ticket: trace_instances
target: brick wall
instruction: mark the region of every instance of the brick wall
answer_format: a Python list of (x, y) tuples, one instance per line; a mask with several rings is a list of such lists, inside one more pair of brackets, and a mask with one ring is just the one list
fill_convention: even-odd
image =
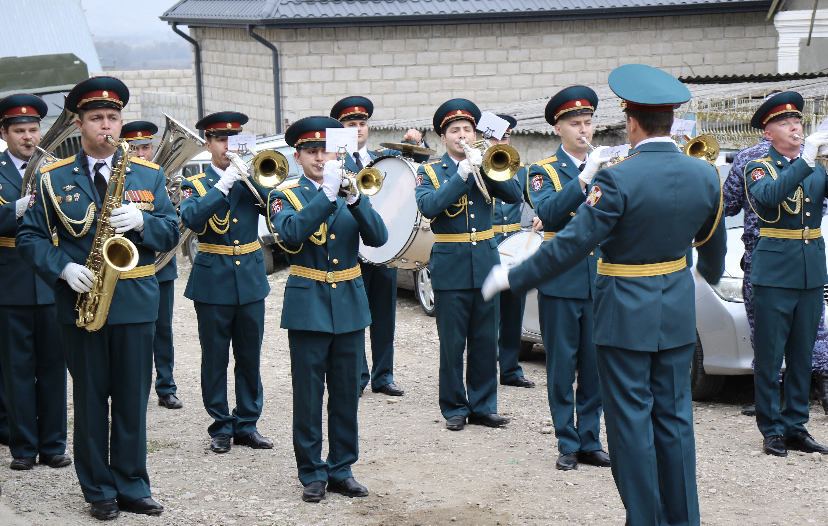
[[(659, 67), (676, 76), (776, 73), (777, 64), (777, 33), (772, 22), (764, 22), (765, 13), (722, 14), (543, 22), (359, 28), (321, 28), (286, 30), (256, 30), (280, 50), (283, 118), (290, 122), (309, 115), (327, 114), (331, 106), (344, 95), (363, 94), (375, 102), (375, 120), (431, 116), (438, 105), (452, 97), (467, 97), (487, 109), (496, 109), (498, 102), (513, 102), (551, 96), (560, 88), (577, 83), (590, 85), (606, 83), (609, 72), (620, 64), (637, 62)], [(219, 28), (191, 28), (191, 35), (202, 43), (205, 113), (223, 110), (242, 111), (252, 118), (246, 129), (254, 133), (275, 132), (271, 52), (241, 29)]]
[[(143, 93), (160, 92), (189, 95), (193, 97), (192, 107), (195, 108), (195, 79), (192, 69), (186, 70), (153, 70), (131, 71), (111, 71), (90, 73), (90, 76), (111, 76), (122, 80), (127, 86), (130, 92), (130, 99), (122, 114), (124, 121), (129, 121), (143, 119), (142, 114)], [(163, 126), (163, 117), (160, 123), (153, 120), (156, 125)]]

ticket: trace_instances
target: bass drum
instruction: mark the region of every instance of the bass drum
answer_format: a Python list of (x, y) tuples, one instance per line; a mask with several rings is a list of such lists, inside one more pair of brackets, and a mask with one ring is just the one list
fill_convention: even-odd
[(502, 241), (498, 246), (501, 264), (504, 268), (509, 269), (521, 263), (535, 253), (540, 247), (543, 242), (543, 236), (540, 232), (526, 231), (521, 231), (511, 235)]
[(382, 189), (370, 198), (372, 207), (382, 218), (388, 231), (388, 240), (382, 247), (369, 247), (360, 240), (359, 254), (361, 258), (369, 263), (397, 268), (416, 270), (424, 267), (428, 264), (432, 247), (434, 243), (434, 235), (430, 227), (430, 221), (421, 215), (416, 204), (415, 193), (418, 165), (406, 159), (393, 156), (382, 156), (373, 161), (367, 166), (377, 168), (384, 176)]

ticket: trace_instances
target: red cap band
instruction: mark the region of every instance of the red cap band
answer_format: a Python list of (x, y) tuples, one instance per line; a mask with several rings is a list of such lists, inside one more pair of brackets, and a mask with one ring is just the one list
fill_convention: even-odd
[(83, 106), (89, 103), (99, 101), (106, 101), (114, 103), (120, 108), (122, 108), (123, 104), (118, 96), (116, 92), (105, 90), (97, 90), (88, 93), (81, 97), (77, 105), (78, 108), (83, 108)]
[(241, 131), (242, 129), (241, 123), (237, 122), (215, 122), (208, 125), (205, 129), (205, 134), (210, 133), (222, 131)]
[(301, 134), (297, 139), (294, 146), (298, 146), (303, 143), (308, 142), (324, 141), (326, 138), (326, 132), (324, 129), (320, 131), (312, 131)]
[(565, 103), (559, 107), (557, 109), (554, 116), (554, 120), (557, 121), (560, 116), (571, 111), (585, 109), (587, 109), (594, 113), (594, 107), (587, 100), (581, 99), (577, 99)]
[(342, 120), (343, 118), (355, 115), (363, 115), (367, 120), (368, 116), (368, 113), (366, 108), (358, 106), (352, 106), (354, 107), (349, 107), (342, 110), (338, 116), (338, 120)]
[(40, 119), (40, 116), (36, 110), (36, 109), (30, 106), (22, 106), (20, 107), (11, 108), (2, 114), (2, 119), (18, 117), (35, 117)]
[(765, 125), (772, 119), (780, 115), (787, 113), (794, 113), (802, 117), (802, 113), (792, 104), (787, 103), (773, 108), (768, 111), (763, 118), (761, 123), (764, 130)]
[(153, 139), (153, 134), (148, 131), (134, 131), (122, 135), (122, 139), (126, 140), (135, 139)]
[(464, 120), (469, 120), (476, 125), (476, 122), (472, 114), (464, 110), (457, 110), (451, 112), (445, 116), (441, 123), (441, 128), (451, 121), (463, 119)]
[(662, 112), (675, 111), (675, 104), (651, 105), (644, 104), (640, 104), (628, 101), (622, 100), (621, 105), (623, 108), (635, 111), (648, 112)]

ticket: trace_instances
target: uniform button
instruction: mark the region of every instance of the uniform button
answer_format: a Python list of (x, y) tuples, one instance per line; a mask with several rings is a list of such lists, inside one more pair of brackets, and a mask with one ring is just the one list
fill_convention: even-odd
[(473, 205), (473, 201), (469, 201), (468, 203), (469, 205)]
[(332, 240), (336, 238), (335, 234), (331, 234), (330, 236), (330, 240), (331, 238)]
[(337, 288), (337, 284), (335, 283), (334, 282), (331, 286), (333, 287), (331, 288), (335, 288), (333, 289)]
[(239, 244), (239, 240), (234, 240), (234, 244), (237, 245)]
[(472, 228), (471, 231), (474, 232), (476, 231), (476, 228)]
[(233, 218), (233, 222), (236, 223), (238, 223), (238, 219), (237, 218)]
[(590, 256), (594, 255), (594, 252), (590, 252)]
[(473, 242), (470, 244), (475, 245), (477, 244), (477, 242)]
[(334, 259), (333, 262), (334, 264), (338, 264), (338, 259)]
[(509, 218), (505, 216), (504, 217), (503, 219), (506, 220)]
[(810, 216), (812, 214), (810, 212), (806, 212), (806, 216)]
[(240, 261), (238, 259), (235, 263), (236, 265), (240, 265)]
[(470, 214), (470, 217), (473, 218), (476, 216), (474, 214)]
[(811, 201), (810, 198), (806, 197), (805, 200), (805, 202), (809, 202)]

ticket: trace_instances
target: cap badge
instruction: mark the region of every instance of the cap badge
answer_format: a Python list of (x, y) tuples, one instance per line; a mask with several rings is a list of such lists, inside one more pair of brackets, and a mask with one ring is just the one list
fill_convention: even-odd
[(27, 108), (23, 107), (22, 109), (22, 113), (27, 113)]
[(142, 137), (143, 135), (141, 131), (138, 131), (137, 134), (138, 137)]
[(456, 115), (461, 115), (462, 113), (462, 111), (461, 110), (457, 110)]
[(315, 138), (320, 138), (321, 136), (320, 132), (316, 131), (318, 132), (315, 132)]
[(792, 109), (792, 105), (790, 104), (786, 104), (786, 109), (788, 110)]
[(576, 106), (579, 107), (581, 106), (581, 102), (580, 100), (576, 100), (575, 103)]
[(104, 97), (108, 97), (109, 95), (108, 91), (104, 90), (102, 93), (103, 98)]
[(232, 124), (231, 123), (227, 123), (226, 127), (228, 128), (228, 129), (232, 127)]

